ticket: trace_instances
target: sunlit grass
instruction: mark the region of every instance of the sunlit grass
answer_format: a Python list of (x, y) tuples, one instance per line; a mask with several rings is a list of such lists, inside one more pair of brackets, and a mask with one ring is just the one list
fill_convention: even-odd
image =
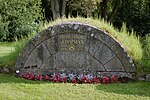
[(0, 67), (8, 67), (12, 69), (14, 68), (17, 58), (22, 49), (29, 40), (25, 38), (26, 39), (21, 40), (23, 41), (9, 42), (3, 42), (5, 43), (1, 42), (0, 45)]
[(77, 84), (76, 86), (70, 83), (55, 83), (35, 81), (30, 81), (19, 78), (17, 78), (13, 76), (0, 74), (0, 90), (1, 88), (0, 95), (0, 99), (3, 100), (13, 100), (11, 99), (20, 100), (149, 100), (150, 98), (150, 86), (149, 88), (150, 83), (146, 82), (133, 82), (126, 84), (120, 84), (122, 83), (116, 84), (109, 84), (105, 85), (101, 84), (100, 85), (92, 84)]
[(3, 42), (5, 43), (0, 42), (0, 57), (8, 55), (16, 49), (11, 45), (14, 43)]

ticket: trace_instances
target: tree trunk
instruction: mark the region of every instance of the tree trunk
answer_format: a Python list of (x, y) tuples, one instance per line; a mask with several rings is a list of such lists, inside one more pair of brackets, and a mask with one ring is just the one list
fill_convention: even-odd
[(104, 20), (107, 20), (107, 8), (108, 0), (103, 0), (101, 3), (101, 18), (104, 18)]
[(120, 0), (116, 0), (116, 3), (111, 14), (107, 20), (109, 22), (112, 20), (116, 13), (118, 9), (121, 5), (122, 1)]
[(58, 0), (59, 2), (59, 8), (60, 14), (60, 18), (63, 18), (65, 14), (66, 2), (66, 0)]
[(65, 12), (66, 2), (65, 0), (51, 0), (51, 9), (53, 13), (53, 18), (54, 20), (58, 18), (62, 18), (63, 17)]
[(66, 1), (65, 14), (66, 18), (70, 17), (69, 16), (69, 4), (68, 0)]

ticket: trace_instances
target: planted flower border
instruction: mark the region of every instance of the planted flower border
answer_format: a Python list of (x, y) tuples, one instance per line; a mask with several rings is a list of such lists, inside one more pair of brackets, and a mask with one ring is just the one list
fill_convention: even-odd
[(77, 84), (75, 83), (83, 84), (81, 83), (96, 84), (100, 84), (100, 83), (104, 84), (117, 83), (121, 82), (125, 83), (129, 81), (130, 80), (132, 80), (128, 77), (125, 77), (124, 75), (124, 77), (112, 74), (113, 75), (95, 75), (91, 72), (90, 74), (89, 72), (85, 74), (84, 72), (84, 74), (82, 73), (80, 74), (74, 73), (71, 71), (70, 73), (60, 72), (53, 72), (52, 74), (52, 72), (49, 74), (44, 75), (38, 74), (36, 74), (32, 72), (23, 72), (21, 73), (18, 69), (16, 72), (16, 76), (17, 76), (24, 79), (31, 80), (47, 81), (51, 82), (62, 83), (72, 83)]

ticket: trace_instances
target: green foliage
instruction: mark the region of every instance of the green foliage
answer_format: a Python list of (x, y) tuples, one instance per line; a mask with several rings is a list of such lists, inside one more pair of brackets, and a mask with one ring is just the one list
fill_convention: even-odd
[(150, 86), (149, 88), (150, 83), (146, 82), (133, 82), (126, 84), (109, 84), (105, 85), (99, 84), (101, 85), (91, 84), (77, 84), (76, 86), (72, 84), (66, 83), (55, 83), (36, 81), (32, 81), (26, 80), (9, 75), (0, 74), (0, 88), (4, 90), (1, 90), (0, 93), (0, 99), (3, 100), (10, 100), (14, 99), (19, 100), (32, 100), (30, 99), (37, 100), (149, 100), (150, 98)]
[(27, 35), (28, 34), (34, 31), (37, 31), (38, 29), (38, 24), (34, 22), (36, 22), (40, 20), (42, 16), (41, 13), (40, 3), (42, 3), (38, 0), (0, 0), (0, 32), (0, 41), (8, 41), (15, 40), (16, 37), (21, 38), (21, 36)]
[(122, 26), (122, 22), (125, 22), (127, 25), (128, 30), (131, 31), (133, 28), (135, 32), (136, 30), (136, 34), (141, 35), (139, 36), (144, 36), (149, 33), (150, 33), (150, 0), (123, 0), (122, 6), (121, 6), (113, 20), (114, 25), (118, 27), (121, 27)]
[(144, 38), (143, 39), (143, 58), (141, 63), (143, 63), (143, 68), (145, 72), (150, 72), (150, 35), (148, 35)]
[(77, 13), (77, 15), (82, 16), (92, 17), (91, 16), (93, 11), (94, 12), (97, 8), (97, 3), (102, 0), (70, 0), (68, 1), (69, 9), (71, 11), (68, 11), (72, 14), (74, 14), (73, 11), (76, 11)]

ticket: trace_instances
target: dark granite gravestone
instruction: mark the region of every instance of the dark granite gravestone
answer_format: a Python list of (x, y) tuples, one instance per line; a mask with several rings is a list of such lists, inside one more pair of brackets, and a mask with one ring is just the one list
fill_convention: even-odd
[(69, 23), (64, 23), (50, 27), (39, 33), (33, 38), (29, 41), (30, 42), (26, 45), (18, 58), (16, 65), (16, 69), (18, 69), (22, 72), (32, 72), (35, 74), (43, 74), (43, 75), (51, 73), (56, 73), (61, 71), (79, 73), (85, 73), (89, 72), (97, 75), (112, 74), (116, 74), (120, 76), (126, 76), (132, 78), (132, 76), (135, 72), (135, 67), (132, 59), (127, 53), (123, 47), (114, 39), (105, 32), (96, 28), (96, 27), (80, 23), (74, 22), (67, 22)]

